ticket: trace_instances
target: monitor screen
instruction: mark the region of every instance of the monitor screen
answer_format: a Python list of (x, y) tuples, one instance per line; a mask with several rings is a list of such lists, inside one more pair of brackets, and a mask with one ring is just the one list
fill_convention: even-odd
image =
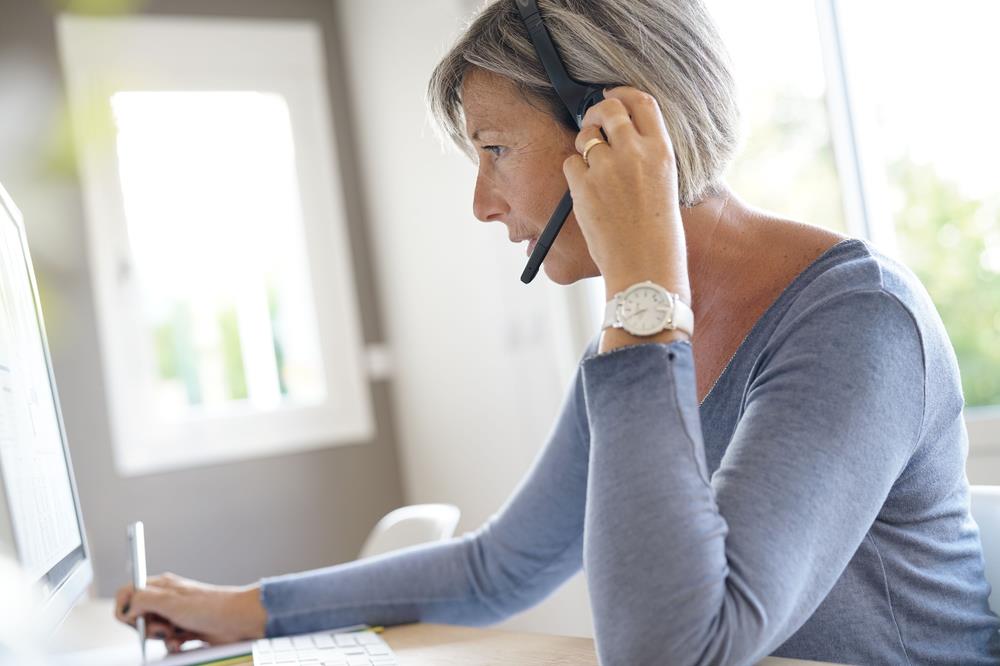
[(92, 578), (69, 455), (64, 432), (32, 267), (20, 215), (4, 190), (0, 186), (0, 543), (0, 553), (12, 554), (30, 579), (38, 582), (45, 595), (45, 621), (55, 624), (67, 612)]

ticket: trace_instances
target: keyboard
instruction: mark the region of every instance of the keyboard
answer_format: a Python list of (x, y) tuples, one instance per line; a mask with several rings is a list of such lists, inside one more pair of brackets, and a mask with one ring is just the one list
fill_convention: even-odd
[(252, 647), (253, 662), (255, 666), (396, 666), (398, 662), (389, 646), (375, 632), (366, 630), (350, 632), (325, 632), (256, 640)]

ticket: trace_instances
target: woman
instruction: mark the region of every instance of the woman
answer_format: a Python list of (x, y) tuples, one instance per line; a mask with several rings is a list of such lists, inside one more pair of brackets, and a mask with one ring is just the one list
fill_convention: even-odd
[(1000, 656), (997, 618), (989, 611), (978, 532), (969, 519), (961, 390), (955, 358), (942, 325), (924, 289), (910, 272), (866, 243), (750, 208), (720, 181), (735, 144), (734, 91), (721, 44), (700, 0), (540, 1), (548, 29), (575, 79), (619, 82), (574, 131), (552, 93), (511, 0), (489, 4), (438, 67), (429, 85), (432, 106), (450, 136), (479, 162), (473, 211), (480, 220), (505, 223), (512, 241), (535, 240), (568, 184), (575, 210), (543, 266), (549, 277), (562, 285), (601, 274), (609, 299), (647, 280), (693, 309), (697, 333), (662, 326), (651, 336), (609, 327), (588, 348), (549, 441), (529, 474), (499, 514), (472, 535), (375, 559), (271, 579), (245, 588), (211, 587), (171, 576), (155, 578), (146, 592), (119, 591), (119, 617), (131, 623), (140, 612), (157, 614), (149, 629), (174, 649), (190, 637), (216, 641), (304, 632), (359, 622), (390, 624), (420, 620), (472, 624), (495, 622), (536, 603), (585, 565), (600, 657), (605, 664), (751, 663), (768, 654), (853, 663), (995, 663)]

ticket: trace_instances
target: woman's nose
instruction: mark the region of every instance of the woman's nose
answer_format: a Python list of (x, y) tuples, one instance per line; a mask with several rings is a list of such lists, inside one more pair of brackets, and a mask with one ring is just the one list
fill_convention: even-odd
[(499, 221), (509, 210), (509, 206), (490, 180), (480, 175), (477, 178), (474, 194), (473, 208), (474, 216), (482, 222)]

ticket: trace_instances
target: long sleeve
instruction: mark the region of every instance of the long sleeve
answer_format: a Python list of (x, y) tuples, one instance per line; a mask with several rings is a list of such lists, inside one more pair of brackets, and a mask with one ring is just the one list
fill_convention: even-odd
[(271, 636), (305, 632), (358, 623), (388, 625), (419, 621), (477, 625), (499, 621), (540, 601), (581, 568), (585, 494), (587, 485), (586, 417), (583, 407), (582, 383), (578, 371), (549, 439), (529, 473), (499, 513), (473, 534), (439, 543), (323, 569), (262, 580), (262, 600), (268, 615), (267, 634)]
[(873, 290), (853, 292), (823, 301), (799, 315), (767, 349), (744, 393), (744, 408), (720, 467), (710, 480), (706, 468), (691, 346), (686, 342), (640, 345), (585, 359), (583, 366), (586, 409), (589, 421), (590, 467), (585, 529), (585, 560), (601, 664), (752, 664), (786, 641), (815, 611), (857, 551), (918, 440), (923, 419), (925, 382), (921, 339), (910, 313), (889, 293)]

